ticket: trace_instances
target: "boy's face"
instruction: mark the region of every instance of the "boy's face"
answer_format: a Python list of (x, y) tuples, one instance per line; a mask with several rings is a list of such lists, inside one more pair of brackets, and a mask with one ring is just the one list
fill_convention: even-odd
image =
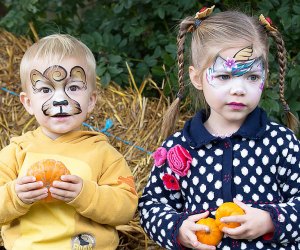
[(35, 116), (43, 131), (46, 135), (53, 139), (71, 131), (79, 130), (82, 122), (86, 119), (87, 115), (94, 107), (96, 100), (96, 94), (87, 76), (87, 69), (82, 61), (72, 58), (66, 58), (61, 61), (51, 65), (41, 64), (33, 66), (27, 79), (26, 85), (27, 93), (22, 92), (20, 96), (21, 101), (28, 112)]

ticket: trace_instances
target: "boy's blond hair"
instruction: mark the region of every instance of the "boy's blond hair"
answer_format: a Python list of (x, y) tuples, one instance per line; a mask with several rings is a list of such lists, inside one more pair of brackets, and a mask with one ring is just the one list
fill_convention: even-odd
[(86, 63), (87, 67), (87, 78), (89, 83), (92, 87), (92, 90), (95, 90), (96, 86), (96, 64), (94, 56), (89, 48), (85, 44), (73, 37), (69, 35), (65, 34), (54, 34), (43, 38), (28, 48), (23, 57), (21, 61), (20, 68), (20, 73), (21, 83), (23, 91), (26, 91), (26, 82), (29, 78), (28, 77), (32, 68), (32, 65), (36, 64), (40, 61), (46, 62), (50, 67), (53, 61), (58, 62), (62, 60), (67, 57), (78, 58)]

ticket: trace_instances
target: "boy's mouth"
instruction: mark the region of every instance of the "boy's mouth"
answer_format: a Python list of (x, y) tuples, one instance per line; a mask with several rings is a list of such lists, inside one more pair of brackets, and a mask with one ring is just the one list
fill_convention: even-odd
[(67, 113), (58, 113), (52, 116), (50, 117), (66, 117), (71, 116)]

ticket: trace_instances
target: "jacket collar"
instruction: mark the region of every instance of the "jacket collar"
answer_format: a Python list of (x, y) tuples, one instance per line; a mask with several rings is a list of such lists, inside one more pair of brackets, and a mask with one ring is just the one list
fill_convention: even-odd
[[(185, 123), (183, 130), (183, 134), (186, 139), (187, 143), (192, 147), (198, 148), (214, 140), (221, 139), (212, 135), (208, 132), (204, 126), (204, 122), (208, 119), (205, 115), (205, 111), (202, 110), (196, 114), (193, 118)], [(268, 120), (266, 113), (263, 109), (257, 107), (257, 108), (252, 111), (248, 116), (245, 121), (237, 132), (230, 137), (234, 137), (238, 136), (250, 139), (260, 139), (266, 130), (266, 127)]]

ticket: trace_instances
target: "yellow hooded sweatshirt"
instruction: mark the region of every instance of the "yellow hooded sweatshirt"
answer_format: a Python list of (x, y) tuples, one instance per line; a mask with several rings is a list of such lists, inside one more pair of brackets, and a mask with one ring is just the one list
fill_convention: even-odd
[[(69, 133), (53, 140), (44, 135), (40, 127), (19, 137), (12, 138), (11, 143), (0, 151), (0, 226), (2, 226), (2, 235), (6, 250), (40, 250), (75, 249), (81, 250), (92, 249), (107, 250), (116, 249), (119, 242), (118, 233), (114, 226), (128, 223), (133, 218), (137, 205), (138, 198), (134, 186), (132, 174), (123, 156), (108, 143), (106, 136), (100, 133), (87, 131), (77, 131)], [(15, 189), (16, 178), (26, 175), (28, 169), (33, 163), (45, 159), (53, 159), (63, 162), (72, 174), (80, 176), (83, 180), (83, 186), (81, 191), (75, 199), (67, 203), (60, 201), (49, 203), (41, 201), (30, 204), (23, 203), (16, 194)]]

